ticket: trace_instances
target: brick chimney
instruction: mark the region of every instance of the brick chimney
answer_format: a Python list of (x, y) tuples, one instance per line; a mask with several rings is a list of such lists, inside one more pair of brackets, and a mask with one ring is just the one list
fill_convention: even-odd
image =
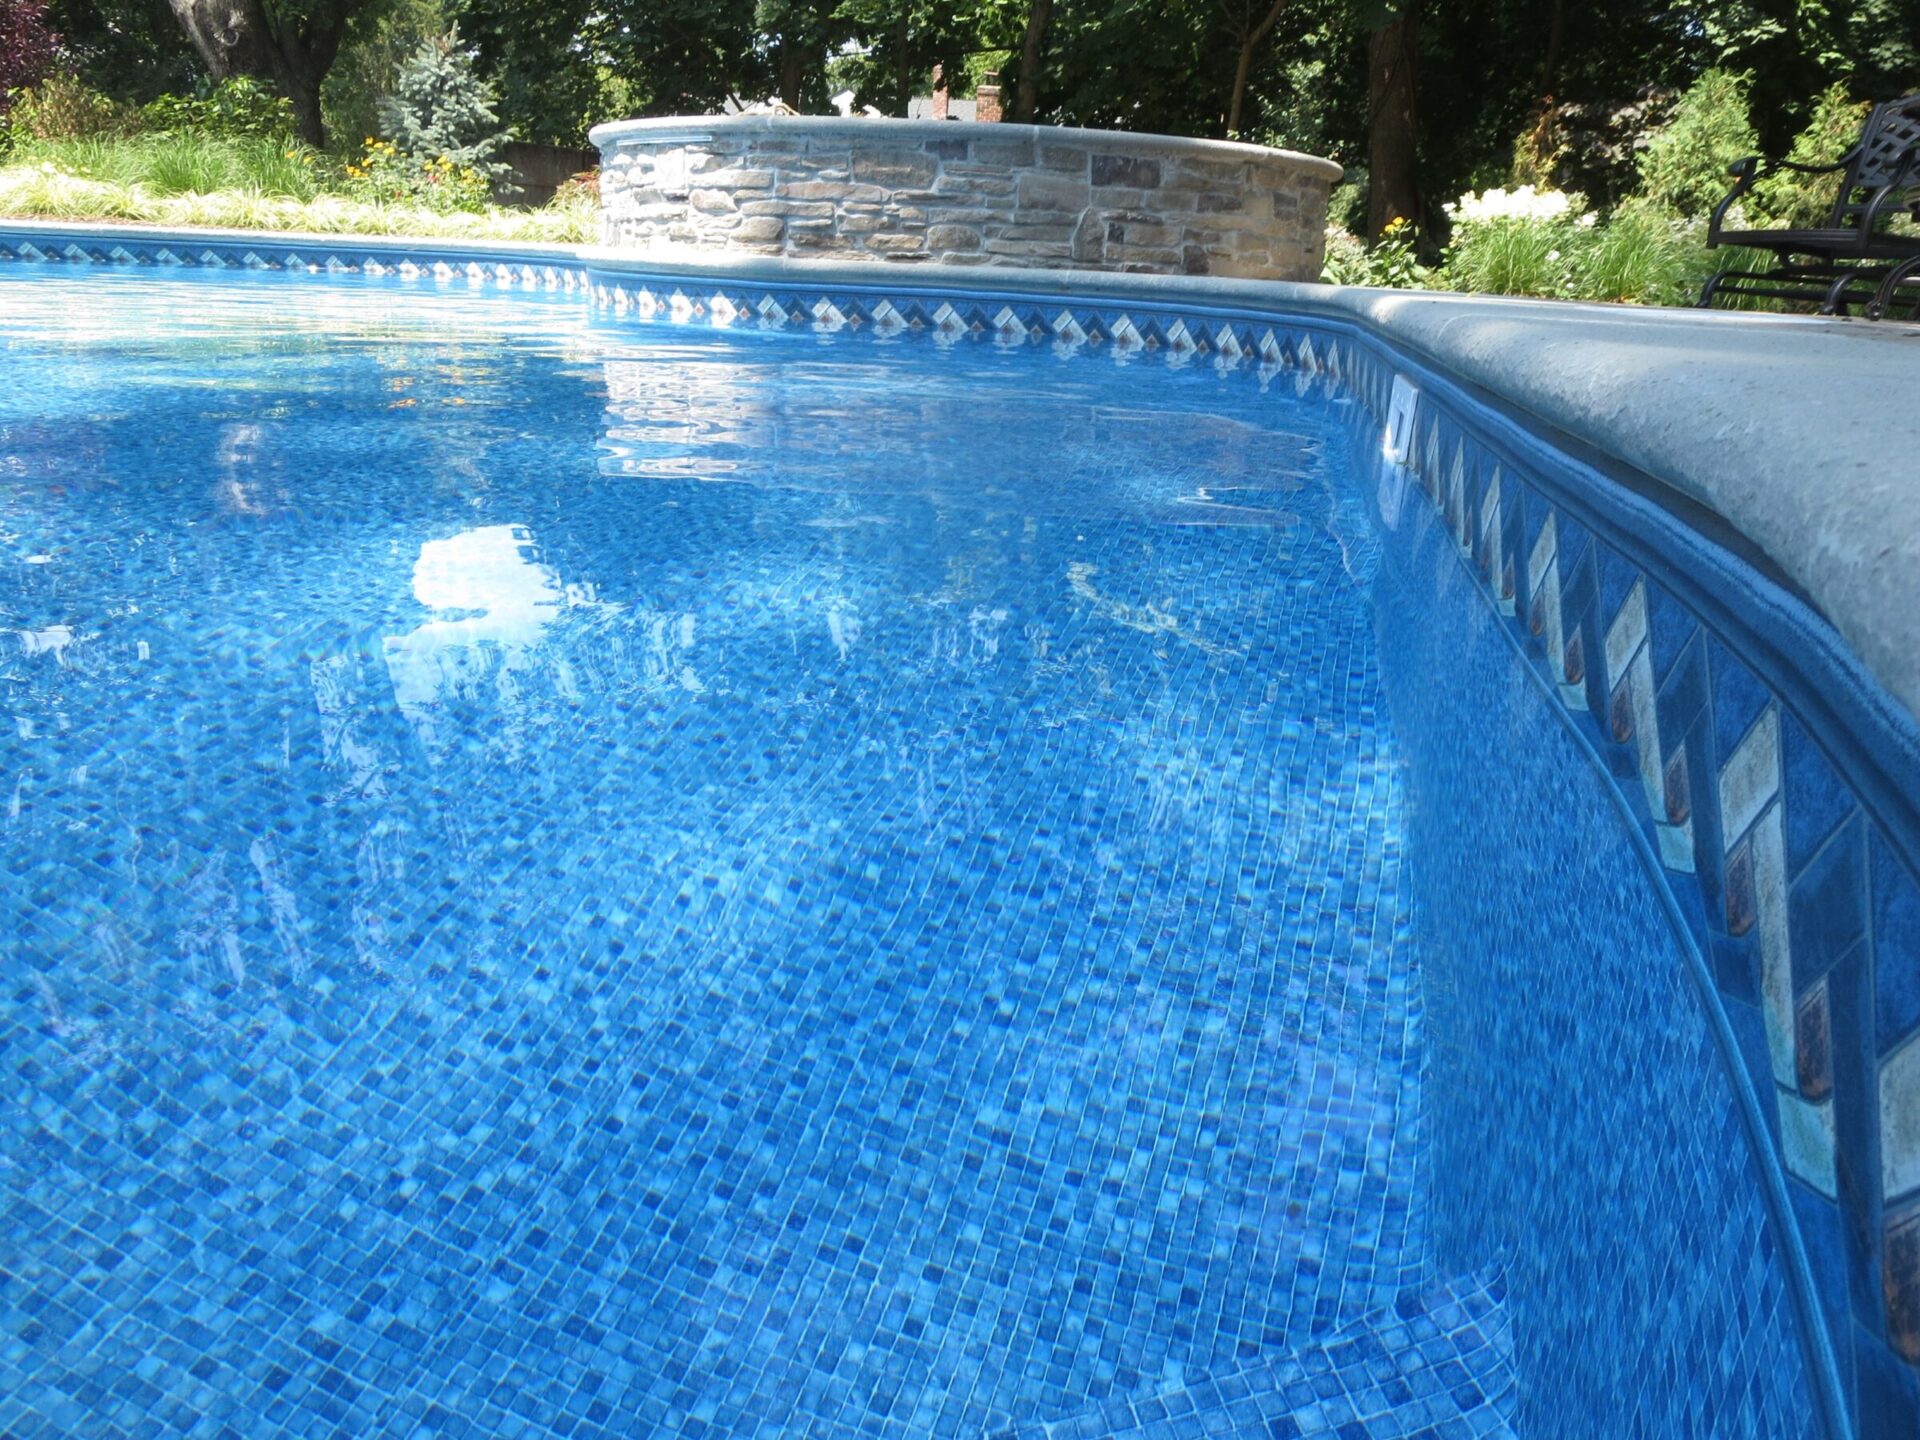
[(932, 70), (931, 83), (932, 115), (935, 120), (946, 120), (950, 118), (949, 104), (950, 98), (949, 85), (944, 73), (944, 67), (936, 63)]
[(983, 123), (994, 123), (1002, 120), (1001, 95), (998, 72), (985, 72), (976, 88), (976, 120)]

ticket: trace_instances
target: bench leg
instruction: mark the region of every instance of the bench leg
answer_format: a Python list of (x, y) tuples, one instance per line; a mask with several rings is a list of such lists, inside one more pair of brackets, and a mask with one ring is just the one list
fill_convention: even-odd
[[(1886, 318), (1895, 304), (1900, 285), (1911, 280), (1920, 280), (1920, 256), (1902, 262), (1886, 275), (1873, 298), (1864, 308), (1865, 317), (1875, 320)], [(1920, 294), (1916, 294), (1911, 305), (1913, 317), (1920, 320)]]
[(1837, 315), (1844, 316), (1847, 312), (1846, 293), (1857, 277), (1851, 273), (1842, 273), (1829, 287), (1817, 313), (1824, 315)]

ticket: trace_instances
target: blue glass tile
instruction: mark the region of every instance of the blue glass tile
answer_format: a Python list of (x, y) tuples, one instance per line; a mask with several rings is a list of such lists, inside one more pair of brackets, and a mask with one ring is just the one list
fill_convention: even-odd
[(1920, 1410), (1920, 1373), (1893, 1356), (1871, 1335), (1857, 1329), (1853, 1346), (1855, 1367), (1854, 1414), (1860, 1440), (1910, 1440), (1913, 1433), (1911, 1417)]
[(1871, 914), (1877, 1054), (1884, 1057), (1920, 1026), (1920, 886), (1895, 856), (1878, 830), (1869, 826)]
[(1665, 683), (1670, 669), (1699, 631), (1698, 623), (1690, 611), (1664, 587), (1650, 579), (1647, 588), (1650, 657), (1657, 685)]
[(1824, 975), (1836, 959), (1866, 934), (1867, 912), (1864, 822), (1858, 818), (1843, 826), (1813, 858), (1789, 887), (1789, 912), (1793, 977), (1796, 994), (1803, 991)]
[(1770, 692), (1715, 634), (1706, 632), (1706, 658), (1711, 694), (1716, 752), (1723, 764), (1731, 756), (1771, 698)]
[(1870, 1030), (1871, 978), (1868, 946), (1862, 942), (1849, 948), (1832, 967), (1827, 978), (1836, 1152), (1837, 1220), (1847, 1256), (1845, 1284), (1853, 1313), (1877, 1333), (1883, 1329), (1879, 1278), (1882, 1235), (1879, 1133), (1880, 1119), (1876, 1085), (1878, 1062)]
[[(1706, 708), (1708, 692), (1704, 645), (1696, 637), (1667, 666), (1657, 692), (1657, 710), (1661, 737), (1670, 746), (1693, 730)], [(1714, 732), (1710, 725), (1700, 728), (1698, 742), (1688, 753), (1689, 768), (1717, 778), (1720, 760), (1712, 743)], [(1718, 809), (1717, 787), (1712, 805)]]
[(1557, 535), (1558, 551), (1561, 558), (1563, 577), (1579, 561), (1585, 556), (1591, 539), (1588, 529), (1563, 510), (1557, 519)]
[(1856, 802), (1797, 717), (1783, 709), (1781, 724), (1781, 753), (1786, 851), (1789, 876), (1797, 875), (1836, 827), (1855, 807)]
[(1610, 627), (1640, 577), (1639, 569), (1627, 561), (1612, 547), (1596, 541), (1594, 546), (1597, 559), (1597, 588), (1600, 620), (1603, 628)]
[(1738, 937), (1729, 936), (1721, 932), (1718, 926), (1710, 926), (1708, 953), (1718, 990), (1728, 999), (1756, 1006), (1759, 1002), (1758, 979), (1758, 948), (1752, 933)]
[(1598, 718), (1606, 715), (1609, 694), (1605, 676), (1604, 627), (1599, 617), (1595, 600), (1595, 563), (1592, 544), (1583, 544), (1570, 566), (1563, 564), (1562, 611), (1569, 648), (1577, 635), (1580, 649), (1579, 682), (1585, 693), (1587, 709)]

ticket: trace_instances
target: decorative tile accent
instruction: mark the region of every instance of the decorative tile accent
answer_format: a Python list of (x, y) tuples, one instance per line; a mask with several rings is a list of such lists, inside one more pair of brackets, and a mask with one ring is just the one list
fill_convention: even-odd
[(1720, 793), (1723, 833), (1730, 837), (1743, 836), (1752, 822), (1778, 791), (1779, 781), (1777, 712), (1770, 708), (1764, 712), (1760, 720), (1721, 770)]
[(1827, 981), (1823, 979), (1802, 997), (1797, 1008), (1795, 1047), (1800, 1092), (1809, 1100), (1820, 1101), (1827, 1099), (1832, 1093), (1832, 1064)]
[[(1825, 1312), (1854, 1318), (1837, 1340), (1843, 1393), (1858, 1381), (1861, 1406), (1886, 1393), (1868, 1346), (1886, 1346), (1887, 1364), (1920, 1363), (1920, 886), (1914, 879), (1915, 857), (1897, 855), (1764, 670), (1643, 572), (1600, 553), (1601, 606), (1586, 622), (1565, 598), (1571, 534), (1557, 508), (1503, 468), (1499, 504), (1514, 503), (1529, 516), (1521, 630), (1533, 659), (1577, 726), (1590, 726), (1598, 748), (1621, 747), (1633, 804), (1714, 969), (1736, 1029), (1751, 1023), (1748, 1058), (1782, 1167), (1809, 1206), (1825, 1207), (1838, 1234), (1885, 1239), (1850, 1251), (1829, 1280), (1847, 1293), (1820, 1297)], [(1414, 421), (1426, 442), (1412, 456), (1443, 525), (1455, 529), (1452, 485), (1434, 483), (1442, 462), (1434, 441), (1445, 418), (1429, 414)], [(1601, 651), (1603, 712), (1586, 717), (1580, 681), (1595, 665), (1582, 640), (1590, 632)], [(1497, 563), (1472, 565), (1489, 605), (1502, 609)], [(1879, 1273), (1872, 1286), (1847, 1285), (1845, 1266)], [(1804, 623), (1813, 644), (1839, 643), (1810, 615)], [(1861, 965), (1874, 976), (1871, 987), (1836, 981)], [(1911, 728), (1868, 743), (1912, 748)], [(1863, 995), (1878, 999), (1879, 1018), (1859, 1012)], [(1510, 465), (1506, 456), (1490, 454), (1480, 465)], [(1430, 386), (1421, 393), (1423, 412), (1436, 400)], [(1758, 974), (1757, 1014), (1749, 986)]]
[(1883, 1280), (1888, 1312), (1888, 1339), (1895, 1353), (1908, 1364), (1920, 1366), (1920, 1205), (1906, 1208), (1890, 1218), (1887, 1223)]
[(1889, 1056), (1880, 1071), (1880, 1134), (1883, 1196), (1890, 1202), (1920, 1190), (1920, 1037), (1913, 1039)]
[(1781, 1090), (1776, 1096), (1780, 1109), (1783, 1157), (1788, 1171), (1831, 1199), (1837, 1194), (1834, 1167), (1834, 1125), (1832, 1103), (1814, 1104), (1789, 1091)]

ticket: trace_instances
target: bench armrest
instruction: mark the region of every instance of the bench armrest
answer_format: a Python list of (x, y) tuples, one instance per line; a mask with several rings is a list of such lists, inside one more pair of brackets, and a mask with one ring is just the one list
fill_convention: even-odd
[(1760, 156), (1748, 156), (1734, 162), (1727, 173), (1735, 179), (1735, 184), (1710, 213), (1706, 246), (1710, 249), (1719, 246), (1724, 217), (1735, 203), (1752, 190), (1757, 181), (1772, 173), (1785, 170), (1806, 174), (1836, 173), (1845, 170), (1855, 157), (1851, 148), (1845, 155), (1831, 164), (1816, 165), (1786, 160), (1775, 160)]
[(1723, 222), (1727, 213), (1738, 200), (1750, 191), (1762, 172), (1765, 161), (1761, 156), (1748, 156), (1734, 162), (1729, 168), (1729, 173), (1736, 182), (1710, 213), (1706, 245), (1709, 250), (1719, 245)]

